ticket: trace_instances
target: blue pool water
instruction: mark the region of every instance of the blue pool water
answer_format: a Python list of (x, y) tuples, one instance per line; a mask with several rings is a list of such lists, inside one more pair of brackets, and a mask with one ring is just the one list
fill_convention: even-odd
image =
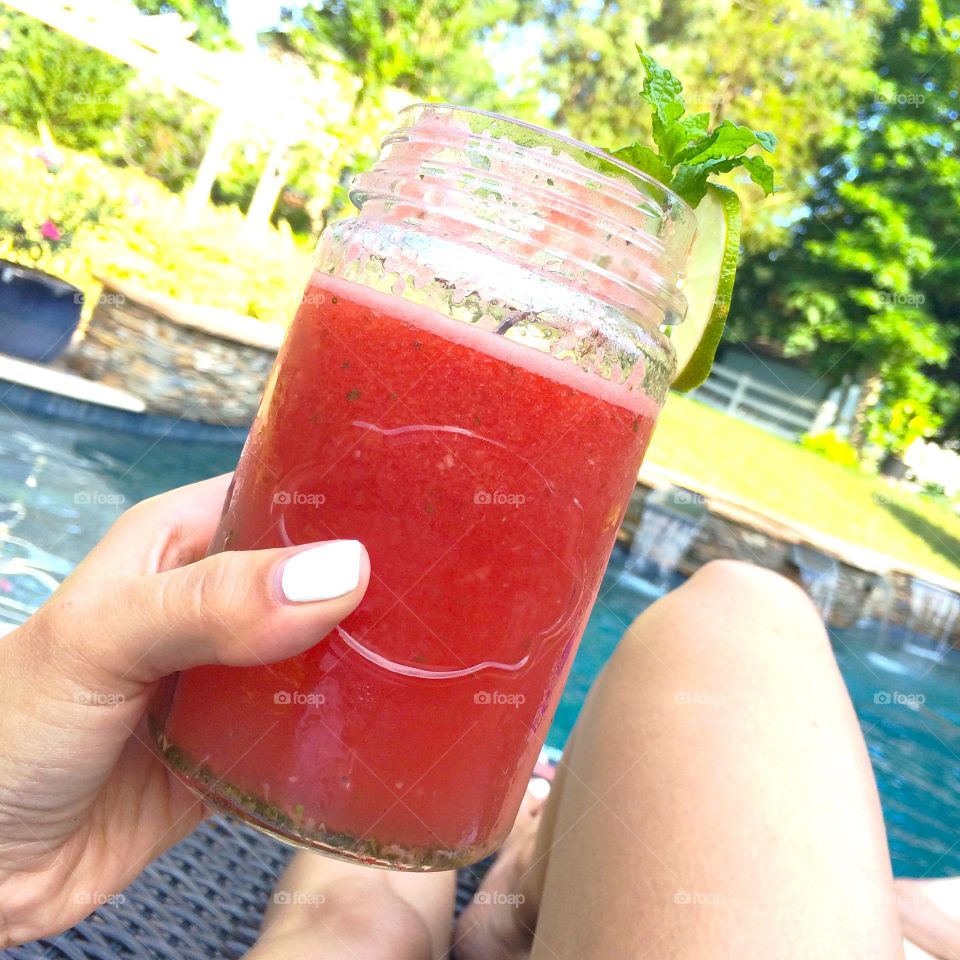
[[(67, 425), (5, 411), (0, 401), (0, 622), (17, 623), (45, 597), (60, 576), (92, 547), (124, 509), (147, 496), (232, 469), (241, 444), (212, 445), (131, 436), (78, 425)], [(935, 665), (878, 639), (875, 630), (836, 631), (833, 639), (838, 660), (864, 730), (882, 798), (895, 870), (901, 876), (946, 876), (960, 873), (960, 672), (953, 666)], [(616, 557), (603, 586), (603, 602), (594, 609), (547, 743), (560, 748), (568, 736), (587, 691), (628, 625), (657, 595), (650, 586), (624, 573)]]
[[(900, 644), (880, 639), (881, 630), (864, 628), (831, 631), (834, 651), (864, 733), (881, 796), (894, 868), (898, 876), (951, 876), (960, 873), (960, 665), (938, 664), (904, 651)], [(658, 592), (623, 570), (623, 557), (614, 556), (580, 647), (547, 742), (552, 747), (562, 747), (573, 726), (587, 690), (633, 619), (654, 600)]]

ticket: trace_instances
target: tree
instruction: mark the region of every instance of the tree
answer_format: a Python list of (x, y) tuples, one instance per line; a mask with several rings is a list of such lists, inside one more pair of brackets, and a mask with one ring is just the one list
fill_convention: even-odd
[[(543, 66), (542, 87), (555, 105), (550, 119), (554, 125), (567, 129), (574, 136), (598, 146), (617, 147), (637, 139), (650, 130), (638, 96), (643, 81), (643, 73), (634, 45), (638, 43), (681, 77), (686, 85), (689, 77), (679, 67), (678, 58), (653, 43), (660, 7), (658, 0), (626, 0), (622, 3), (605, 2), (597, 3), (592, 0), (546, 0), (539, 15), (531, 14), (543, 24), (544, 38), (541, 54)], [(672, 30), (674, 37), (682, 34), (687, 22), (687, 3), (681, 2), (679, 11), (671, 18), (680, 21)]]
[[(889, 430), (891, 423), (924, 421), (928, 434), (956, 407), (956, 396), (942, 372), (957, 337), (960, 290), (960, 134), (956, 96), (960, 81), (960, 19), (945, 16), (937, 0), (911, 0), (900, 5), (883, 33), (874, 90), (862, 103), (857, 119), (834, 150), (822, 153), (811, 204), (793, 228), (787, 249), (749, 258), (735, 294), (733, 332), (743, 338), (765, 336), (785, 346), (787, 353), (809, 355), (814, 370), (834, 384), (848, 377), (866, 384), (856, 440), (862, 443), (869, 435), (895, 448), (901, 442)], [(904, 404), (913, 412), (904, 419)]]
[[(149, 77), (142, 77), (129, 86), (114, 136), (103, 145), (106, 156), (111, 162), (138, 167), (151, 176), (160, 180), (171, 190), (179, 192), (191, 181), (202, 160), (207, 142), (216, 114), (213, 108), (192, 96)], [(177, 14), (185, 21), (196, 25), (189, 41), (211, 50), (220, 50), (237, 46), (231, 35), (225, 0), (134, 0), (135, 6), (146, 16)]]
[(110, 162), (136, 167), (162, 182), (172, 191), (179, 192), (192, 180), (202, 160), (216, 113), (211, 106), (181, 91), (167, 87), (155, 81), (131, 84), (122, 117), (109, 143), (103, 145), (102, 153)]
[(39, 124), (46, 124), (58, 140), (66, 146), (84, 149), (96, 146), (112, 131), (123, 113), (130, 70), (123, 64), (26, 15), (9, 11), (0, 15), (0, 115), (17, 128), (36, 134)]
[(358, 102), (375, 95), (384, 88), (395, 87), (418, 96), (468, 103), (477, 107), (492, 106), (501, 101), (498, 80), (483, 44), (499, 26), (512, 22), (518, 15), (518, 0), (391, 0), (317, 0), (310, 6), (284, 11), (279, 30), (273, 34), (313, 66), (329, 61), (332, 48), (361, 82), (357, 96)]
[[(813, 159), (826, 141), (830, 142), (874, 80), (871, 66), (888, 6), (886, 0), (682, 0), (667, 3), (661, 0), (550, 0), (545, 4), (544, 85), (557, 102), (551, 122), (569, 129), (574, 136), (600, 146), (615, 147), (649, 135), (647, 111), (638, 110), (642, 74), (633, 45), (635, 41), (682, 79), (690, 109), (711, 110), (714, 125), (725, 118), (778, 134), (776, 161), (782, 196), (747, 211), (750, 245), (770, 246), (783, 237), (776, 225), (808, 192)], [(736, 174), (730, 184), (739, 189), (748, 181)], [(759, 199), (759, 194), (747, 188), (744, 200)]]
[[(323, 219), (338, 215), (347, 207), (346, 185), (354, 172), (369, 165), (384, 134), (389, 130), (402, 97), (447, 101), (522, 115), (533, 111), (536, 98), (528, 89), (514, 96), (504, 90), (487, 53), (491, 43), (519, 14), (520, 0), (393, 0), (315, 0), (312, 4), (283, 10), (278, 26), (260, 37), (280, 50), (294, 53), (320, 77), (337, 60), (358, 80), (348, 123), (334, 132), (339, 146), (326, 162), (341, 170), (339, 184)], [(309, 193), (308, 183), (293, 182)]]

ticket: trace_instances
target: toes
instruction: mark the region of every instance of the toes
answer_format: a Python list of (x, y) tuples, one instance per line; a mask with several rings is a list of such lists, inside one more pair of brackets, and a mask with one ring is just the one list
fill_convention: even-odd
[(517, 817), (518, 822), (526, 818), (536, 818), (542, 811), (550, 792), (550, 785), (548, 781), (539, 777), (533, 777), (529, 784), (520, 805)]
[(532, 796), (534, 800), (534, 813), (539, 814), (542, 810), (549, 796), (551, 788), (551, 784), (545, 779), (538, 777), (534, 777), (530, 782), (527, 793)]

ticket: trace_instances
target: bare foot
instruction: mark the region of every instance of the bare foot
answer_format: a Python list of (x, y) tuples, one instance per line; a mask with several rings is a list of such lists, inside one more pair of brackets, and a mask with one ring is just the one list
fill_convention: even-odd
[(259, 939), (244, 960), (444, 960), (448, 954), (455, 888), (455, 873), (402, 873), (375, 869), (324, 857), (307, 851), (297, 853), (277, 883), (263, 920)]
[(545, 780), (534, 780), (525, 795), (512, 830), (470, 904), (460, 917), (454, 935), (453, 956), (458, 960), (522, 960), (529, 957), (539, 904), (523, 893), (522, 879), (533, 858), (537, 832), (550, 787)]

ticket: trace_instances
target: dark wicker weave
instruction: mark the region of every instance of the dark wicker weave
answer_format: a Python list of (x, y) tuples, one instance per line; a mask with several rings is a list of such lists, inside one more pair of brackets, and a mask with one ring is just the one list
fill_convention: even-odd
[[(26, 944), (0, 953), (4, 960), (179, 960), (233, 960), (243, 955), (255, 941), (262, 916), (275, 882), (294, 851), (238, 822), (218, 817), (204, 823), (197, 831), (151, 864), (117, 901), (105, 904), (82, 922), (58, 937)], [(457, 897), (458, 912), (470, 900), (488, 861), (459, 873)]]

